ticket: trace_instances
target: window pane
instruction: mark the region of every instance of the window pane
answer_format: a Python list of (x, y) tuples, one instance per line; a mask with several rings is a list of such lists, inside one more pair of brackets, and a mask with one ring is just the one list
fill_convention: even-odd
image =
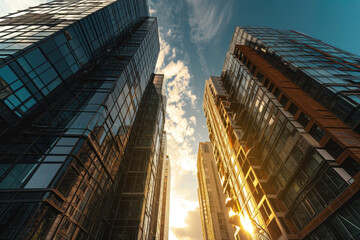
[(44, 61), (45, 63), (45, 59), (43, 55), (40, 51), (39, 49), (36, 49), (25, 55), (25, 57), (33, 68), (35, 68), (42, 64)]
[(66, 197), (68, 194), (70, 190), (73, 186), (78, 175), (77, 172), (70, 167), (69, 171), (66, 174), (62, 180), (58, 187), (58, 191)]
[(37, 170), (30, 180), (29, 181), (25, 186), (25, 188), (47, 188), (49, 184), (55, 175), (59, 168), (60, 168), (61, 164), (42, 164)]
[(2, 181), (0, 184), (0, 189), (14, 189), (19, 188), (24, 181), (27, 177), (32, 171), (35, 168), (36, 164), (17, 164), (6, 176)]
[(5, 172), (6, 172), (10, 165), (11, 164), (0, 164), (0, 179)]
[(7, 66), (2, 67), (4, 68), (0, 68), (0, 78), (4, 79), (8, 84), (10, 84), (16, 80), (18, 79), (14, 72)]

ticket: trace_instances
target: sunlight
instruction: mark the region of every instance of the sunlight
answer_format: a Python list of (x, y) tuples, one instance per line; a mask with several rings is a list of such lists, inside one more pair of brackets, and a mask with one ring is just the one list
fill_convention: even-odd
[(188, 214), (188, 212), (192, 211), (198, 207), (198, 202), (185, 200), (177, 197), (173, 197), (170, 202), (171, 206), (170, 211), (170, 217), (171, 215), (170, 222), (170, 226), (173, 227), (178, 228), (185, 227), (187, 226), (186, 222), (186, 218)]
[(254, 231), (254, 227), (251, 221), (247, 215), (246, 213), (244, 218), (241, 214), (240, 217), (240, 219), (242, 227), (246, 230), (245, 231), (249, 232), (251, 235)]

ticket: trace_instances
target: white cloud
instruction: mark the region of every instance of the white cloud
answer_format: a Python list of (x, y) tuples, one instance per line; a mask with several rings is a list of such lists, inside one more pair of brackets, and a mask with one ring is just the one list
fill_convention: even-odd
[(189, 18), (189, 22), (191, 29), (191, 34), (192, 40), (196, 43), (207, 43), (211, 40), (216, 36), (223, 25), (228, 23), (231, 17), (231, 11), (233, 4), (233, 0), (222, 1), (212, 0), (185, 0), (190, 8)]
[(202, 70), (206, 75), (210, 75), (210, 72), (207, 66), (203, 51), (204, 45), (211, 42), (212, 43), (216, 40), (216, 36), (220, 34), (221, 30), (225, 25), (229, 23), (231, 16), (234, 0), (219, 1), (217, 0), (185, 0), (189, 8), (189, 24), (191, 28), (190, 35), (191, 39), (196, 45), (197, 49), (197, 53), (199, 57), (199, 61), (201, 65)]
[(156, 14), (157, 11), (154, 9), (153, 5), (154, 5), (152, 1), (150, 0), (148, 1), (149, 11), (150, 16), (154, 16), (152, 15)]
[(184, 220), (187, 226), (183, 227), (173, 227), (171, 228), (171, 232), (170, 239), (179, 239), (184, 240), (197, 239), (201, 239), (202, 237), (202, 232), (200, 229), (202, 228), (201, 224), (202, 223), (196, 219), (200, 219), (200, 215), (199, 208), (195, 208), (194, 210), (188, 211), (186, 212), (186, 216)]
[[(160, 52), (156, 68), (156, 72), (165, 74), (165, 84), (167, 95), (167, 101), (165, 130), (167, 131), (167, 154), (170, 156), (172, 173), (171, 172), (170, 223), (170, 239), (200, 239), (194, 234), (198, 229), (191, 229), (193, 224), (189, 222), (189, 216), (197, 225), (201, 224), (199, 214), (196, 189), (197, 185), (196, 174), (196, 157), (193, 153), (194, 149), (194, 137), (196, 120), (195, 116), (189, 114), (188, 109), (195, 108), (197, 98), (194, 94), (190, 86), (190, 82), (192, 77), (186, 60), (183, 58), (187, 54), (174, 48), (167, 40), (173, 38), (173, 32), (160, 26)], [(187, 236), (181, 237), (183, 233)], [(193, 216), (197, 216), (194, 220)]]
[(178, 227), (186, 227), (185, 218), (186, 220), (187, 212), (191, 211), (195, 209), (199, 206), (197, 201), (189, 201), (182, 198), (176, 197), (175, 197), (171, 199), (171, 205), (176, 205), (176, 208), (172, 207), (171, 210), (171, 215), (177, 217), (171, 219), (171, 225)]
[(50, 2), (50, 0), (23, 0), (19, 1), (9, 0), (1, 0), (0, 3), (0, 16), (7, 15), (5, 14), (16, 12), (16, 11), (26, 9), (30, 7), (38, 5), (43, 3)]
[(197, 98), (191, 86), (192, 76), (189, 66), (189, 56), (186, 51), (184, 45), (184, 37), (182, 24), (179, 20), (183, 14), (184, 9), (181, 2), (175, 2), (171, 0), (156, 1), (155, 5), (150, 1), (151, 9), (156, 9), (156, 13), (163, 13), (158, 16), (160, 43), (160, 52), (156, 68), (156, 73), (163, 73), (165, 78), (165, 86), (167, 94), (167, 102), (165, 130), (167, 131), (167, 150), (171, 163), (171, 185), (170, 208), (170, 239), (197, 240), (202, 238), (200, 229), (201, 223), (197, 198), (196, 155), (198, 144), (195, 140), (196, 110)]
[(155, 13), (156, 15), (156, 10), (149, 8), (149, 12), (152, 17)]
[(160, 52), (158, 58), (155, 72), (161, 72), (164, 66), (165, 56), (167, 56), (169, 54), (170, 48), (169, 44), (162, 39), (161, 34), (160, 35)]

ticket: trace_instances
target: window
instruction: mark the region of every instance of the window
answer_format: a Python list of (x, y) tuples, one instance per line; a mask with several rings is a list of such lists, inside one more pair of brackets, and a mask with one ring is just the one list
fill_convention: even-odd
[(323, 137), (325, 134), (325, 133), (320, 127), (315, 124), (314, 124), (310, 130), (309, 133), (316, 141), (320, 142)]
[(250, 60), (249, 60), (246, 65), (246, 66), (249, 70), (251, 65), (252, 64)]
[(284, 95), (283, 95), (280, 100), (280, 103), (284, 108), (288, 102), (288, 98)]
[(36, 166), (36, 164), (17, 164), (5, 177), (1, 182), (0, 185), (0, 189), (16, 189), (20, 187), (26, 179), (31, 173), (32, 171)]
[(267, 89), (267, 87), (269, 83), (269, 79), (266, 78), (265, 83), (264, 81), (264, 85)]
[(256, 70), (256, 66), (254, 64), (251, 70), (251, 73), (254, 74)]
[(209, 153), (209, 149), (207, 145), (202, 145), (203, 151), (205, 153)]
[[(264, 75), (262, 73), (258, 72), (256, 76), (260, 82), (262, 82), (264, 77)], [(267, 85), (266, 83), (265, 85)], [(268, 82), (268, 79), (267, 80)]]
[(297, 121), (305, 128), (309, 122), (310, 120), (308, 116), (302, 112), (298, 118)]
[(331, 139), (325, 144), (325, 146), (324, 147), (327, 152), (334, 158), (336, 159), (337, 158), (342, 154), (343, 150), (336, 142)]
[(280, 91), (277, 87), (274, 92), (274, 96), (277, 98), (278, 98), (280, 94)]
[(247, 57), (244, 57), (242, 61), (244, 64), (247, 62)]
[(42, 164), (36, 171), (34, 174), (25, 186), (24, 188), (47, 188), (58, 170), (60, 168), (61, 164)]
[(6, 172), (10, 165), (11, 164), (0, 164), (0, 179), (5, 172)]
[(58, 191), (66, 197), (68, 194), (70, 190), (73, 186), (78, 175), (76, 171), (71, 167), (70, 168), (66, 174), (63, 178), (61, 182), (58, 187)]
[(14, 81), (18, 79), (18, 78), (15, 74), (9, 67), (10, 66), (5, 66), (1, 68), (0, 69), (0, 78), (4, 80), (9, 84), (13, 83)]
[(13, 239), (13, 236), (18, 228), (24, 223), (24, 221), (33, 208), (34, 204), (32, 203), (13, 203), (7, 208), (6, 212), (3, 213), (0, 220), (0, 225), (1, 229), (0, 234), (0, 239)]
[(272, 91), (274, 86), (273, 83), (270, 83), (270, 85), (268, 89), (271, 93)]
[(46, 210), (45, 214), (42, 216), (41, 221), (38, 225), (37, 229), (36, 230), (32, 236), (37, 236), (38, 239), (42, 239), (46, 238), (46, 233), (47, 235), (48, 231), (52, 225), (52, 224), (54, 220), (58, 215), (53, 209), (48, 207), (47, 205), (43, 204), (40, 209), (39, 212), (43, 212)]
[(289, 108), (288, 111), (289, 112), (290, 112), (294, 117), (295, 115), (298, 110), (298, 108), (295, 104), (291, 103)]
[(360, 171), (360, 164), (359, 164), (354, 160), (350, 157), (347, 157), (340, 166), (341, 167), (345, 169), (352, 177), (357, 173)]
[(26, 60), (27, 60), (34, 69), (39, 66), (46, 61), (45, 58), (39, 49), (38, 48), (25, 55)]

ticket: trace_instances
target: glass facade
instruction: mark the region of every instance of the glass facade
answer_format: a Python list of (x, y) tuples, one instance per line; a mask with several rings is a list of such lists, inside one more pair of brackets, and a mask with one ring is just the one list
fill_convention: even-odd
[[(160, 191), (163, 174), (164, 155), (166, 150), (166, 138), (164, 130), (165, 112), (165, 98), (161, 93), (164, 75), (154, 75), (153, 83), (148, 85), (141, 102), (125, 152), (125, 155), (120, 165), (119, 178), (115, 193), (115, 199), (111, 208), (109, 227), (102, 239), (117, 239), (121, 240), (142, 239), (146, 240), (158, 237), (157, 229), (159, 217), (158, 214), (158, 200), (162, 201), (161, 191)], [(159, 176), (160, 181), (157, 181)]]
[(321, 104), (358, 133), (360, 133), (360, 96), (359, 92), (360, 76), (360, 57), (329, 45), (319, 40), (310, 37), (304, 34), (291, 30), (282, 30), (263, 27), (237, 27), (235, 30), (229, 52), (233, 53), (236, 45), (248, 45), (275, 67), (283, 72), (293, 82), (314, 99)]
[(166, 132), (164, 131), (161, 138), (161, 142), (159, 160), (156, 178), (156, 182), (154, 192), (153, 202), (150, 231), (151, 237), (150, 239), (159, 240), (168, 239), (169, 225), (169, 217), (170, 185), (170, 181), (169, 177), (170, 173), (170, 163), (167, 155), (166, 154), (166, 139)]
[[(80, 1), (76, 2), (68, 1), (56, 1), (18, 12), (0, 19), (0, 90), (1, 112), (0, 118), (1, 132), (5, 128), (13, 126), (31, 109), (39, 105), (47, 108), (48, 102), (45, 98), (59, 86), (65, 83), (71, 84), (79, 78), (82, 72), (89, 71), (109, 52), (128, 36), (147, 14), (146, 0), (129, 1), (123, 0), (121, 1)], [(59, 21), (51, 20), (47, 23), (41, 16), (47, 16), (51, 19), (58, 19)], [(131, 49), (123, 50), (127, 52), (124, 56), (131, 56)]]
[[(153, 73), (159, 51), (159, 40), (156, 18), (148, 17), (147, 2), (143, 0), (95, 1), (53, 1), (52, 2), (0, 18), (0, 164), (0, 239), (102, 239), (114, 225), (110, 207), (118, 200), (119, 186), (125, 182), (124, 172), (120, 171), (129, 160), (125, 150), (134, 137), (130, 137), (146, 88), (153, 86)], [(153, 171), (156, 171), (158, 156), (151, 156)], [(160, 121), (148, 120), (159, 125), (151, 130), (160, 129), (163, 124), (163, 116)], [(160, 105), (155, 103), (159, 99), (153, 99), (155, 112)], [(143, 186), (140, 180), (138, 184), (131, 185), (138, 188)], [(144, 145), (149, 144), (149, 139), (142, 139)], [(142, 224), (147, 224), (148, 220), (142, 220)], [(146, 185), (153, 186), (153, 180)], [(140, 202), (133, 201), (134, 206)]]
[(197, 164), (198, 190), (198, 194), (202, 227), (203, 239), (218, 239), (227, 240), (234, 239), (234, 229), (228, 222), (229, 219), (227, 210), (225, 206), (225, 196), (222, 190), (221, 184), (216, 169), (215, 160), (213, 154), (212, 147), (210, 142), (200, 142), (199, 146)]
[[(333, 63), (338, 60), (340, 52), (344, 55), (342, 64), (356, 67), (337, 70), (346, 72), (356, 77), (358, 57), (334, 48), (302, 34), (293, 31), (251, 27), (236, 27), (225, 61), (221, 77), (210, 77), (205, 86), (204, 109), (218, 170), (224, 191), (234, 202), (229, 210), (236, 213), (242, 221), (236, 233), (237, 239), (280, 239), (329, 239), (320, 237), (324, 230), (329, 228), (331, 220), (339, 224), (330, 234), (334, 240), (344, 232), (351, 238), (359, 237), (358, 211), (341, 210), (356, 208), (356, 203), (359, 198), (360, 136), (357, 130), (358, 123), (352, 125), (344, 115), (339, 116), (336, 111), (319, 100), (320, 93), (312, 94), (313, 89), (312, 84), (319, 81), (314, 75), (306, 75), (306, 84), (299, 84), (297, 77), (313, 70), (326, 72), (339, 67)], [(287, 56), (294, 54), (305, 57), (300, 61), (314, 63), (314, 65), (301, 65), (292, 66), (292, 62), (286, 61)], [(338, 99), (349, 99), (350, 95), (339, 91), (331, 106), (336, 106)], [(254, 231), (245, 231), (249, 221)], [(325, 84), (320, 89), (325, 90), (334, 86)], [(348, 81), (341, 84), (351, 87), (355, 85)], [(322, 65), (325, 58), (328, 62), (326, 66)], [(310, 55), (317, 55), (313, 62)], [(352, 102), (357, 110), (358, 103)], [(328, 54), (324, 48), (320, 46), (327, 46)]]

